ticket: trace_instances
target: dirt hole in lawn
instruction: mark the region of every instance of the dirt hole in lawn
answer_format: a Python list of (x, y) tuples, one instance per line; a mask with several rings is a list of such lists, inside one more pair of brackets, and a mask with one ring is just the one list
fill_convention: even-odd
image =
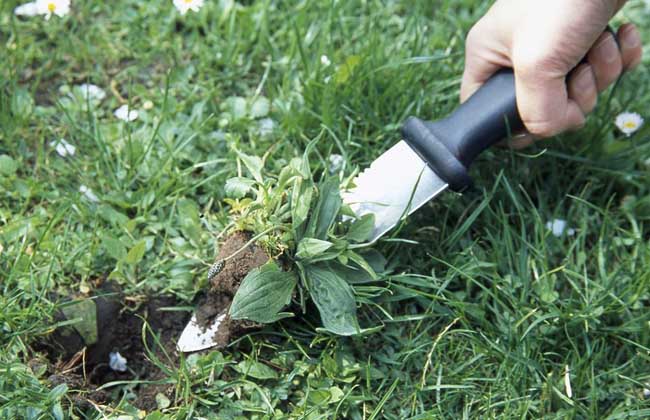
[[(72, 327), (59, 328), (35, 348), (47, 355), (49, 362), (47, 369), (48, 380), (53, 387), (65, 383), (69, 389), (73, 404), (82, 409), (90, 408), (94, 404), (102, 405), (121, 400), (126, 387), (127, 397), (132, 405), (148, 411), (158, 408), (161, 397), (174, 404), (174, 384), (163, 383), (169, 376), (153, 361), (152, 357), (171, 369), (177, 369), (180, 355), (176, 347), (177, 341), (191, 315), (188, 311), (172, 310), (180, 306), (188, 306), (172, 296), (153, 297), (134, 299), (123, 295), (114, 283), (98, 281), (95, 285), (94, 304), (97, 326), (97, 335), (95, 343), (89, 346), (84, 345), (84, 335)], [(252, 244), (227, 262), (220, 273), (212, 279), (209, 289), (197, 302), (197, 318), (200, 325), (208, 325), (217, 317), (227, 311), (241, 282), (249, 271), (266, 263), (270, 258), (259, 246)], [(213, 338), (219, 348), (223, 348), (243, 334), (260, 326), (252, 322), (232, 320), (226, 315)], [(217, 260), (223, 259), (242, 249), (251, 238), (247, 233), (238, 232), (227, 238), (220, 248)], [(126, 360), (126, 371), (119, 371), (110, 366), (111, 353), (117, 353)], [(102, 388), (106, 383), (135, 381), (139, 383)], [(143, 337), (144, 319), (148, 326)], [(66, 319), (62, 313), (59, 320)]]

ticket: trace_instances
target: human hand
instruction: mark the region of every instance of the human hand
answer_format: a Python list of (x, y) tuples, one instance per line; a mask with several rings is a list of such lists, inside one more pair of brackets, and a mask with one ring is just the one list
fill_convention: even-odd
[[(500, 68), (509, 67), (514, 68), (518, 111), (529, 133), (514, 138), (513, 147), (525, 147), (538, 138), (550, 137), (566, 130), (578, 128), (584, 125), (586, 115), (595, 108), (598, 93), (616, 81), (622, 71), (633, 68), (641, 62), (642, 50), (640, 34), (633, 24), (624, 24), (617, 32), (620, 49), (611, 33), (604, 31), (613, 15), (622, 7), (626, 0), (609, 0), (595, 1), (573, 0), (497, 0), (487, 14), (476, 23), (467, 36), (465, 69), (461, 87), (461, 101), (465, 101)], [(585, 56), (588, 62), (580, 65), (571, 72)]]

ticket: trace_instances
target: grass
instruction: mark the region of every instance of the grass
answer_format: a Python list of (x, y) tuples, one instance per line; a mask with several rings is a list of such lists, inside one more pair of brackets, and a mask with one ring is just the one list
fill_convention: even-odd
[[(346, 173), (368, 164), (398, 139), (399, 124), (410, 114), (437, 120), (456, 107), (465, 33), (490, 5), (488, 1), (257, 1), (253, 2), (209, 1), (201, 11), (180, 17), (169, 1), (73, 2), (71, 16), (49, 20), (14, 18), (15, 1), (0, 1), (0, 156), (0, 306), (0, 415), (4, 418), (43, 418), (73, 415), (68, 389), (50, 388), (33, 347), (53, 329), (57, 296), (86, 293), (95, 279), (110, 276), (133, 295), (172, 293), (190, 305), (215, 254), (215, 237), (229, 222), (229, 207), (223, 203), (225, 180), (242, 172), (231, 146), (253, 155), (266, 155), (266, 171), (276, 174), (314, 138), (320, 137), (311, 170), (326, 168), (331, 153), (344, 155)], [(381, 331), (363, 337), (341, 338), (313, 331), (320, 322), (315, 314), (278, 323), (242, 338), (225, 350), (183, 359), (180, 368), (165, 369), (176, 390), (175, 404), (146, 418), (431, 418), (630, 418), (650, 416), (650, 403), (642, 395), (650, 380), (649, 205), (650, 184), (648, 128), (626, 140), (613, 126), (614, 115), (627, 109), (647, 116), (650, 74), (643, 66), (604, 94), (585, 128), (519, 152), (496, 149), (478, 161), (473, 171), (478, 188), (462, 196), (447, 193), (415, 214), (395, 237), (376, 246), (388, 257), (392, 275), (376, 285), (390, 288), (360, 315), (363, 327), (382, 325)], [(69, 97), (67, 89), (85, 81), (103, 87), (109, 95), (99, 104)], [(631, 1), (618, 19), (638, 22), (650, 42), (645, 4)], [(91, 409), (83, 415), (137, 414), (126, 396), (119, 406)], [(554, 218), (566, 219), (576, 234), (555, 238), (544, 225)], [(124, 102), (139, 110), (141, 118), (127, 125), (111, 115)], [(264, 96), (272, 102), (270, 113), (247, 114), (240, 106)], [(78, 148), (74, 157), (60, 158), (49, 144), (62, 137)], [(259, 132), (260, 119), (268, 117), (275, 123), (272, 133)], [(83, 184), (101, 199), (95, 204), (78, 192)], [(328, 55), (332, 66), (322, 65), (320, 55)], [(568, 396), (565, 377), (569, 377), (573, 395)]]

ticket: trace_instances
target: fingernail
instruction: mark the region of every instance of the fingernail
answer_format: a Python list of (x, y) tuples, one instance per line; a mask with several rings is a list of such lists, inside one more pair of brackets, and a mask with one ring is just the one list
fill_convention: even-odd
[(575, 77), (574, 82), (576, 87), (581, 90), (586, 90), (590, 88), (593, 83), (593, 78), (591, 69), (586, 65), (580, 69)]
[(599, 43), (596, 49), (601, 58), (607, 63), (611, 63), (615, 61), (619, 55), (618, 47), (611, 34), (607, 34), (603, 40)]
[(621, 37), (621, 43), (623, 48), (628, 49), (635, 49), (641, 45), (641, 38), (639, 33), (637, 29), (632, 26), (626, 27)]

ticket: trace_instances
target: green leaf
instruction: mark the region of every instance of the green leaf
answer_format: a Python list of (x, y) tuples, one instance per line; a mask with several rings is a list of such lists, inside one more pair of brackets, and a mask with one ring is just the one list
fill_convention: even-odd
[(227, 180), (225, 186), (225, 191), (227, 196), (233, 198), (242, 198), (250, 191), (254, 184), (254, 181), (246, 178), (240, 177), (234, 177)]
[(275, 262), (270, 261), (261, 267), (251, 270), (244, 279), (236, 293), (229, 311), (231, 318), (236, 319), (246, 319), (261, 323), (271, 323), (289, 315), (279, 313), (290, 301), (296, 282), (295, 277), (292, 273), (281, 271)]
[(311, 180), (305, 180), (301, 178), (296, 178), (293, 186), (291, 200), (292, 226), (297, 231), (307, 219), (309, 212), (313, 194), (313, 185)]
[(14, 175), (17, 170), (18, 165), (14, 159), (10, 156), (4, 154), (0, 156), (0, 174), (2, 175), (9, 176)]
[(138, 264), (144, 256), (146, 249), (146, 243), (143, 239), (131, 248), (126, 256), (124, 261), (129, 264), (134, 265)]
[(267, 379), (277, 379), (278, 375), (275, 370), (264, 364), (253, 360), (244, 360), (235, 366), (235, 370), (240, 373), (249, 376), (253, 378), (262, 380)]
[(304, 238), (299, 242), (297, 249), (296, 257), (301, 259), (305, 259), (315, 257), (321, 254), (326, 251), (334, 245), (330, 242), (321, 240), (313, 238)]
[(85, 299), (81, 300), (75, 301), (60, 307), (66, 319), (78, 321), (71, 325), (79, 334), (83, 339), (84, 343), (89, 346), (97, 342), (98, 337), (97, 322), (96, 306), (94, 301), (90, 299)]
[(270, 101), (265, 97), (259, 97), (251, 104), (250, 113), (251, 118), (260, 118), (264, 117), (268, 115), (270, 110)]
[(308, 282), (310, 294), (319, 311), (324, 328), (333, 333), (340, 335), (353, 335), (360, 332), (356, 312), (356, 300), (351, 286), (344, 280), (335, 273), (328, 269), (326, 265), (309, 265), (305, 266), (305, 273)]
[(34, 101), (30, 93), (26, 89), (18, 88), (16, 90), (11, 98), (11, 102), (10, 105), (12, 114), (19, 119), (25, 119), (29, 117), (32, 112), (34, 108)]
[(343, 65), (339, 67), (334, 77), (336, 84), (342, 84), (348, 81), (348, 80), (353, 73), (355, 69), (361, 61), (361, 58), (357, 55), (352, 55), (347, 58)]
[(372, 233), (375, 225), (375, 217), (373, 213), (364, 215), (360, 218), (354, 221), (350, 227), (349, 231), (347, 232), (346, 239), (356, 242), (364, 242), (368, 240)]
[(261, 173), (263, 166), (263, 162), (261, 158), (257, 156), (250, 156), (238, 151), (236, 151), (239, 157), (257, 182), (262, 183), (263, 181)]
[(109, 256), (118, 261), (119, 261), (125, 258), (127, 254), (126, 249), (122, 242), (110, 236), (102, 236), (102, 245), (109, 255)]
[(309, 221), (307, 231), (307, 235), (319, 239), (325, 239), (329, 228), (335, 221), (342, 204), (339, 182), (337, 178), (333, 177), (327, 179), (324, 183), (319, 186), (319, 197), (318, 202)]

